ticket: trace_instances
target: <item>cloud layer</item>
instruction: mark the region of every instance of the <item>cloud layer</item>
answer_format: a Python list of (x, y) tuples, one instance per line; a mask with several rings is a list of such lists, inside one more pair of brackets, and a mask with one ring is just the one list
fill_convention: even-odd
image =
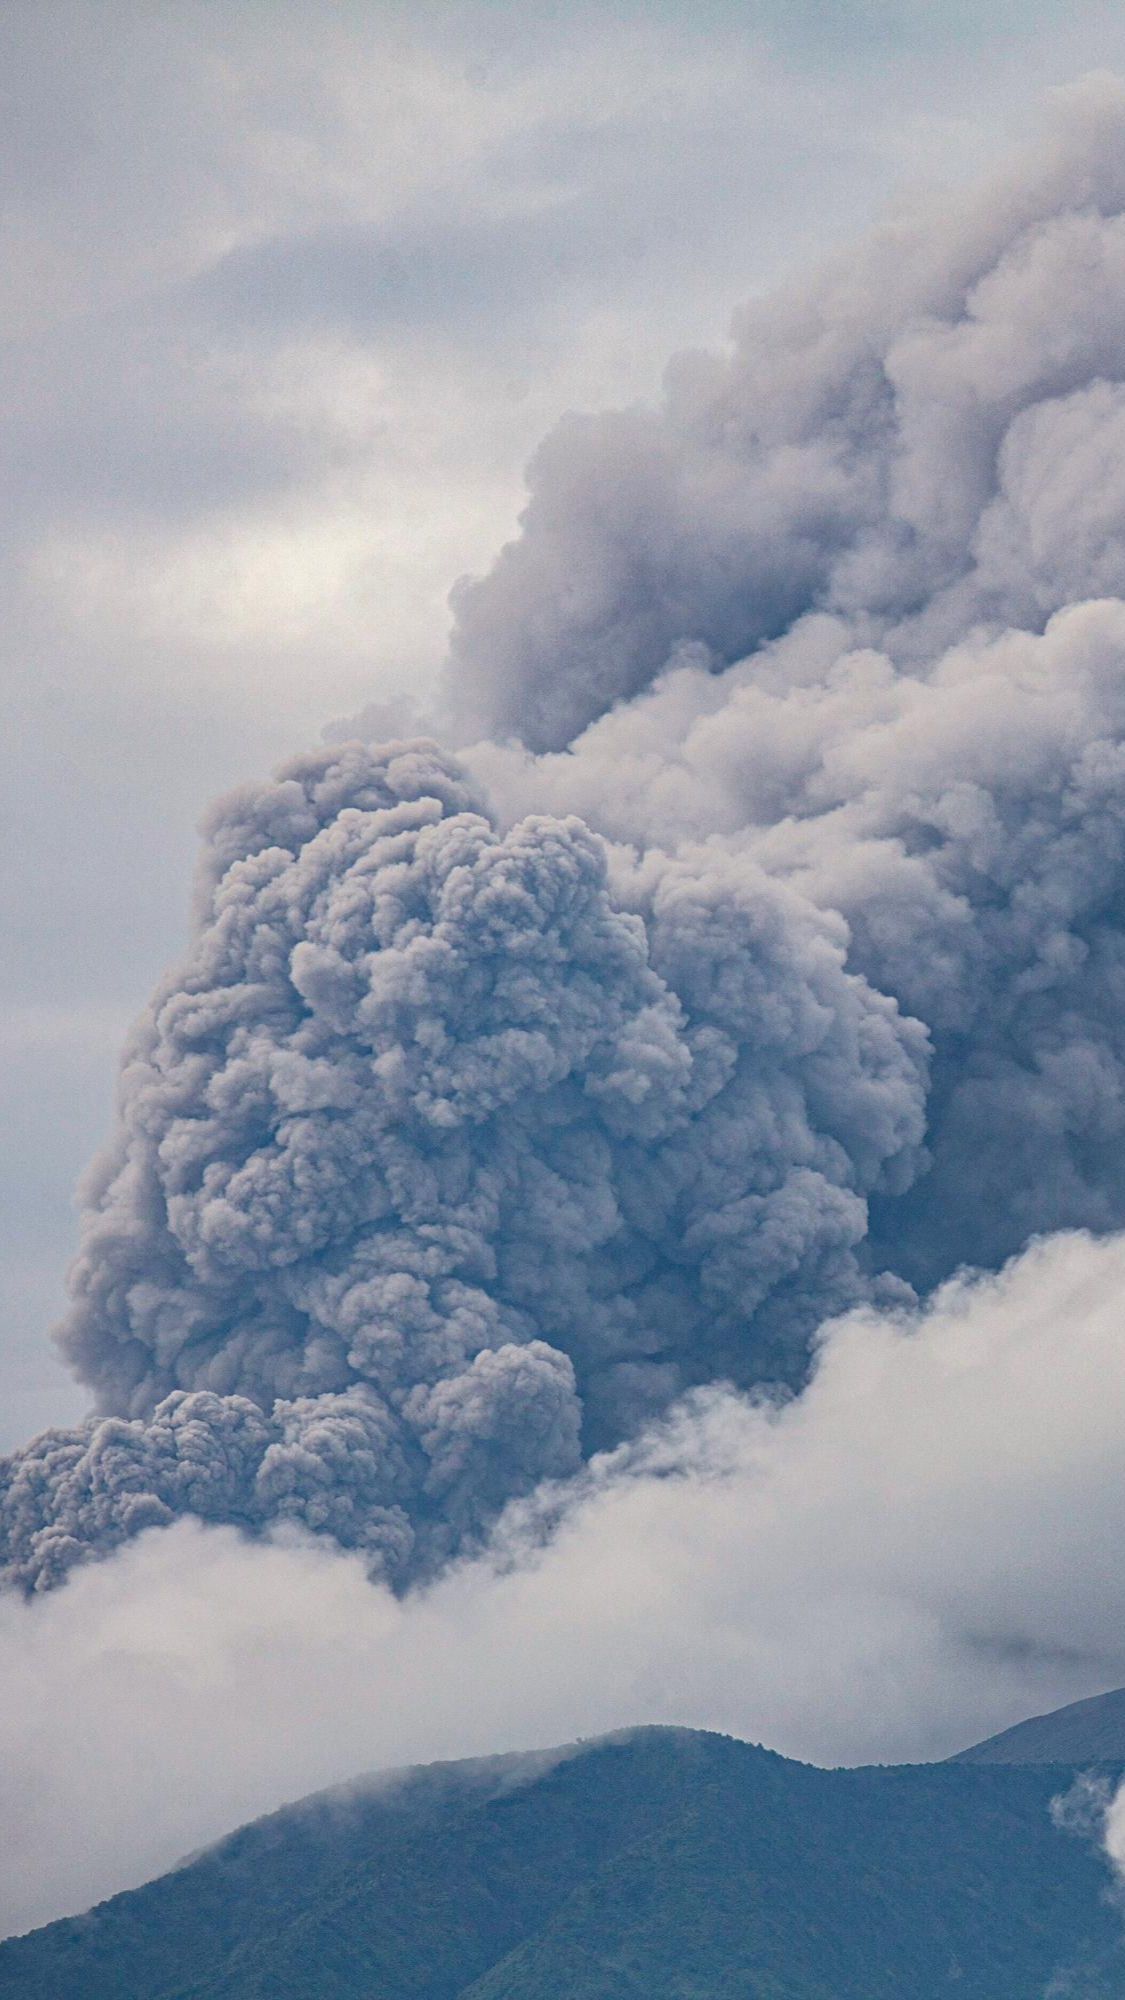
[(12, 1592), (0, 1601), (0, 1765), (6, 1797), (2, 1925), (12, 1929), (75, 1908), (158, 1869), (252, 1814), (370, 1766), (558, 1742), (649, 1719), (719, 1727), (821, 1762), (910, 1759), (949, 1754), (1007, 1722), (1125, 1680), (1125, 1591), (1120, 1560), (1125, 1495), (1125, 1374), (1120, 1365), (1125, 1239), (1071, 1235), (1037, 1246), (998, 1277), (952, 1284), (924, 1312), (860, 1310), (828, 1331), (809, 1388), (781, 1408), (707, 1390), (646, 1444), (601, 1459), (551, 1502), (556, 1532), (543, 1540), (544, 1496), (508, 1515), (499, 1549), (402, 1598), (366, 1580), (362, 1561), (316, 1538), (254, 1546), (230, 1529), (182, 1521), (73, 1574), (64, 1588), (28, 1603)]

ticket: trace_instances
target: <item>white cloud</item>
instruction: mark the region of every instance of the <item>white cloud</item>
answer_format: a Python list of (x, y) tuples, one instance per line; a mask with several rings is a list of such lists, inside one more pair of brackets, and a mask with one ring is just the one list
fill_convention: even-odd
[(514, 1525), (504, 1561), (452, 1571), (428, 1593), (399, 1601), (364, 1581), (359, 1563), (318, 1546), (258, 1546), (185, 1521), (82, 1573), (43, 1600), (0, 1603), (0, 1770), (4, 1771), (5, 1925), (14, 1929), (74, 1908), (161, 1868), (243, 1818), (367, 1767), (561, 1741), (638, 1721), (668, 1720), (726, 1729), (823, 1762), (944, 1755), (994, 1728), (1125, 1679), (1125, 1587), (1119, 1559), (1125, 1487), (1125, 1241), (1073, 1235), (1038, 1243), (997, 1278), (957, 1281), (916, 1321), (859, 1313), (829, 1330), (818, 1373), (802, 1397), (775, 1411), (722, 1395), (704, 1404), (672, 1444), (603, 1468), (545, 1548), (530, 1552), (528, 1523)]

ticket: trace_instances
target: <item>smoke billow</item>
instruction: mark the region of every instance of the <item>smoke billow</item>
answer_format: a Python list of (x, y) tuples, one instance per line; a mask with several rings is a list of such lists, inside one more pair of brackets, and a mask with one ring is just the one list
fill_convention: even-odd
[(530, 818), (501, 835), (475, 806), (458, 769), (428, 745), (318, 752), (212, 814), (195, 944), (137, 1029), (123, 1065), (118, 1133), (93, 1173), (63, 1344), (107, 1415), (90, 1429), (48, 1434), (10, 1465), (4, 1511), (9, 1566), (23, 1582), (50, 1582), (80, 1555), (185, 1511), (255, 1527), (291, 1519), (368, 1552), (375, 1572), (401, 1581), (471, 1544), (510, 1498), (577, 1469), (583, 1450), (622, 1439), (694, 1383), (798, 1376), (817, 1321), (872, 1291), (860, 1254), (871, 1190), (904, 1184), (915, 1168), (924, 1120), (925, 1031), (846, 966), (842, 926), (760, 871), (676, 861), (637, 869), (619, 899), (610, 895), (605, 848), (580, 821)]
[(523, 531), (486, 579), (460, 587), (449, 684), (462, 758), (422, 742), (332, 747), (221, 803), (210, 817), (195, 939), (126, 1050), (117, 1133), (92, 1173), (63, 1346), (98, 1402), (89, 1426), (43, 1437), (6, 1465), (0, 1555), (26, 1587), (183, 1511), (259, 1531), (290, 1520), (364, 1552), (372, 1572), (400, 1585), (480, 1542), (506, 1505), (636, 1434), (694, 1387), (801, 1384), (818, 1325), (849, 1306), (905, 1303), (966, 1261), (994, 1268), (1038, 1232), (1125, 1224), (1125, 92), (1098, 79), (1068, 96), (1034, 166), (975, 197), (897, 225), (804, 289), (745, 312), (731, 356), (682, 358), (659, 411), (568, 420), (540, 451)]
[(567, 419), (538, 452), (522, 532), (485, 579), (458, 586), (453, 656), (456, 704), (463, 715), (540, 750), (562, 748), (612, 705), (652, 684), (682, 643), (701, 645), (718, 668), (746, 658), (816, 608), (836, 611), (915, 670), (979, 621), (1033, 627), (1070, 600), (1120, 591), (1125, 581), (1121, 531), (1125, 250), (1125, 94), (1116, 79), (1098, 76), (1056, 97), (1053, 132), (1020, 167), (975, 193), (898, 221), (803, 285), (742, 311), (730, 357), (689, 354), (671, 364), (664, 408)]
[(926, 1124), (932, 1167), (905, 1199), (873, 1206), (876, 1257), (925, 1288), (964, 1262), (994, 1266), (1037, 1232), (1073, 1226), (1107, 1229), (1125, 1221), (1124, 953), (1125, 845), (1125, 90), (1104, 78), (1061, 95), (1053, 137), (1030, 166), (959, 205), (892, 228), (802, 290), (743, 314), (731, 357), (676, 363), (660, 413), (566, 424), (540, 455), (523, 532), (484, 581), (461, 588), (455, 658), (462, 707), (498, 735), (516, 728), (526, 746), (479, 742), (469, 758), (502, 813), (566, 802), (611, 839), (638, 849), (698, 847), (786, 882), (847, 924), (848, 964), (929, 1027), (935, 1048)]

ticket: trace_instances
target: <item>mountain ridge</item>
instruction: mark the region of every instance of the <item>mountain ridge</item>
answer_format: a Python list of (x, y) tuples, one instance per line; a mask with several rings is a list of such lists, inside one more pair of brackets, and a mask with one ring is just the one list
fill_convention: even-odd
[(1125, 1688), (1117, 1688), (1026, 1719), (957, 1753), (952, 1762), (1092, 1764), (1125, 1762)]
[(630, 2000), (659, 1991), (663, 2000), (759, 2000), (933, 2000), (1039, 2000), (1051, 1980), (1066, 1977), (1081, 2000), (1108, 2000), (1125, 1990), (1125, 1940), (1101, 1855), (1053, 1824), (1050, 1801), (1074, 1779), (1073, 1766), (961, 1762), (824, 1771), (733, 1738), (682, 1729), (643, 1728), (555, 1751), (424, 1767), (370, 1787), (335, 1788), (243, 1828), (175, 1871), (92, 1910), (0, 1945), (0, 1995), (27, 2000), (397, 2000)]

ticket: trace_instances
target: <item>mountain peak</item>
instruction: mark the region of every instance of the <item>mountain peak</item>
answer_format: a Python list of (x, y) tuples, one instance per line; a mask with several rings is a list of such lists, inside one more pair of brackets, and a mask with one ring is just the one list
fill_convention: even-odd
[(1118, 1688), (1025, 1720), (958, 1753), (952, 1762), (1019, 1764), (1125, 1764), (1125, 1688)]

